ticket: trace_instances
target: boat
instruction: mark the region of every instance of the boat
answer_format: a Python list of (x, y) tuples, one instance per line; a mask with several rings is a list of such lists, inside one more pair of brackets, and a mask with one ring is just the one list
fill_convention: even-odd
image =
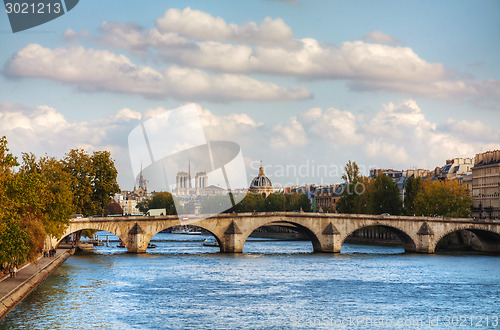
[(156, 244), (150, 243), (149, 243), (147, 247), (148, 248), (155, 248), (158, 246)]
[(217, 240), (213, 237), (214, 236), (210, 237), (204, 240), (203, 243), (204, 246), (219, 246), (219, 244)]
[(194, 229), (189, 229), (187, 232), (188, 235), (201, 235), (202, 233), (203, 232), (197, 231)]
[(122, 243), (124, 242), (120, 240), (120, 244), (116, 246), (120, 248), (125, 248), (126, 247), (124, 243)]

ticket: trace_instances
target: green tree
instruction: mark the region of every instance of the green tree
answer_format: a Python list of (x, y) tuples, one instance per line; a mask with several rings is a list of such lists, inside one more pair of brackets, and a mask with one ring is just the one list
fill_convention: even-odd
[(19, 174), (26, 179), (30, 177), (32, 181), (36, 180), (39, 186), (32, 185), (25, 188), (25, 190), (34, 191), (39, 199), (40, 209), (38, 210), (47, 234), (58, 238), (64, 231), (69, 222), (70, 216), (74, 213), (73, 200), (73, 194), (71, 190), (71, 177), (64, 169), (63, 163), (53, 157), (43, 157), (37, 162), (35, 155), (23, 153), (23, 162), (20, 168)]
[(359, 196), (357, 195), (364, 193), (365, 189), (362, 182), (363, 178), (360, 174), (358, 165), (350, 160), (349, 160), (344, 169), (344, 173), (342, 174), (342, 178), (345, 182), (344, 190), (342, 196), (339, 200), (336, 205), (336, 210), (341, 213), (359, 213)]
[(159, 192), (154, 195), (148, 202), (148, 209), (164, 209), (166, 210), (166, 214), (170, 215), (174, 215), (177, 214), (176, 211), (174, 202), (172, 194), (168, 192)]
[(149, 202), (148, 200), (144, 200), (137, 203), (136, 207), (140, 212), (146, 214), (149, 209), (149, 205), (148, 207)]
[(261, 194), (257, 194), (249, 193), (244, 197), (244, 199), (239, 202), (235, 207), (236, 211), (241, 213), (244, 212), (259, 212), (264, 211), (265, 207), (264, 206), (265, 199), (264, 198)]
[(344, 190), (341, 197), (336, 204), (336, 209), (339, 213), (343, 213), (350, 214), (355, 212), (356, 199), (356, 195), (350, 191), (354, 191), (354, 184), (346, 184), (348, 185), (344, 186)]
[(117, 182), (117, 171), (109, 151), (95, 151), (91, 157), (91, 177), (92, 195), (91, 199), (93, 206), (93, 211), (98, 214), (103, 214), (105, 207), (111, 202), (113, 195), (121, 191)]
[(210, 196), (203, 199), (201, 203), (201, 213), (208, 214), (214, 214), (222, 212), (232, 212), (233, 210), (229, 195), (216, 195), (214, 196)]
[(347, 183), (354, 183), (360, 180), (361, 178), (360, 171), (359, 173), (359, 168), (356, 162), (351, 162), (351, 160), (349, 160), (344, 169), (344, 173), (343, 173), (341, 178)]
[(311, 209), (311, 203), (309, 199), (306, 194), (298, 193), (288, 193), (290, 194), (285, 194), (286, 200), (286, 211), (299, 211), (301, 210), (305, 212), (309, 212)]
[(18, 199), (12, 193), (15, 187), (15, 177), (14, 168), (19, 165), (15, 156), (8, 152), (7, 140), (4, 135), (0, 140), (0, 235), (0, 264), (6, 263), (11, 265), (15, 264), (19, 264), (27, 260), (30, 250), (28, 244), (30, 237), (22, 227), (20, 215), (17, 213)]
[(472, 199), (469, 195), (469, 192), (466, 184), (453, 180), (447, 180), (445, 181), (424, 181), (421, 189), (417, 195), (414, 206), (416, 214), (427, 216), (435, 214), (450, 217), (469, 217), (472, 204)]
[(357, 190), (357, 193), (354, 202), (355, 213), (362, 214), (372, 214), (372, 207), (371, 209), (373, 194), (374, 196), (374, 179), (367, 177), (363, 177), (357, 184), (357, 188), (353, 187)]
[(374, 214), (391, 213), (389, 214), (399, 215), (401, 212), (401, 208), (402, 204), (401, 200), (398, 186), (391, 178), (384, 174), (379, 174), (374, 182), (373, 187), (373, 194), (371, 198), (371, 208), (370, 213)]
[(63, 162), (65, 171), (71, 175), (71, 190), (73, 194), (73, 203), (75, 207), (74, 211), (85, 215), (98, 214), (103, 214), (105, 207), (111, 202), (112, 196), (120, 191), (117, 181), (117, 171), (108, 151), (97, 151), (91, 156), (81, 149), (72, 149), (66, 156)]
[(265, 211), (272, 212), (284, 211), (286, 208), (286, 196), (283, 194), (275, 193), (271, 193), (265, 200)]
[(415, 208), (415, 200), (422, 186), (422, 179), (418, 178), (410, 177), (407, 181), (405, 185), (404, 206), (404, 213), (407, 215), (416, 215)]
[(90, 156), (82, 149), (71, 149), (66, 155), (63, 161), (65, 171), (71, 175), (71, 182), (70, 186), (73, 193), (73, 203), (76, 213), (87, 215), (92, 215), (94, 210), (92, 203), (92, 161)]

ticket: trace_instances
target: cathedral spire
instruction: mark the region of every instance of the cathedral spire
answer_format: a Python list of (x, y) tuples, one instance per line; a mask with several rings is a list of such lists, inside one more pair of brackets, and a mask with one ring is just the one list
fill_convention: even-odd
[(191, 182), (191, 178), (190, 163), (190, 159), (189, 157), (188, 168), (188, 174), (189, 188), (192, 188)]

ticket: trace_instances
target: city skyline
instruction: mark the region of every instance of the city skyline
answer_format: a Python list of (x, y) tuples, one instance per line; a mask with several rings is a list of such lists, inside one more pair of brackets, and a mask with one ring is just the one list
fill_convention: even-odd
[[(500, 4), (494, 0), (477, 3), (462, 1), (409, 3), (356, 1), (348, 4), (335, 2), (269, 1), (236, 4), (225, 1), (206, 3), (201, 1), (158, 3), (131, 3), (121, 10), (122, 2), (110, 1), (105, 6), (84, 2), (62, 17), (28, 31), (2, 34), (0, 89), (0, 135), (6, 135), (11, 151), (18, 156), (23, 152), (61, 157), (72, 148), (111, 151), (119, 173), (119, 184), (125, 191), (134, 185), (126, 137), (141, 121), (187, 103), (195, 103), (208, 138), (235, 142), (240, 145), (247, 169), (248, 183), (256, 175), (261, 158), (268, 174), (275, 184), (288, 185), (290, 177), (277, 175), (279, 168), (307, 168), (306, 176), (298, 183), (338, 183), (347, 160), (357, 161), (366, 176), (371, 168), (434, 169), (454, 157), (473, 158), (477, 153), (500, 148), (500, 67), (499, 62)], [(7, 16), (3, 11), (0, 30), (9, 31)], [(317, 167), (329, 169), (326, 174), (317, 174)]]

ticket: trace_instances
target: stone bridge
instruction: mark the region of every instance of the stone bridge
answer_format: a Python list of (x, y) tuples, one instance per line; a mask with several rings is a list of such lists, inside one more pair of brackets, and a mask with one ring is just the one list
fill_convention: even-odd
[[(381, 226), (394, 232), (402, 241), (406, 252), (434, 253), (438, 243), (442, 238), (451, 233), (462, 230), (472, 231), (480, 241), (479, 250), (496, 253), (500, 253), (500, 221), (480, 221), (471, 219), (372, 215), (284, 212), (266, 212), (260, 213), (219, 214), (208, 218), (193, 215), (189, 216), (187, 221), (180, 220), (178, 216), (141, 216), (101, 217), (72, 219), (63, 237), (82, 230), (89, 229), (108, 231), (121, 239), (130, 253), (144, 253), (149, 242), (154, 235), (161, 231), (174, 226), (187, 224), (203, 228), (212, 234), (218, 241), (221, 252), (236, 253), (242, 252), (245, 242), (252, 232), (262, 226), (281, 225), (292, 227), (298, 231), (307, 235), (311, 241), (315, 252), (338, 253), (345, 239), (357, 230), (370, 226)], [(52, 239), (52, 247), (60, 243), (61, 239)]]

